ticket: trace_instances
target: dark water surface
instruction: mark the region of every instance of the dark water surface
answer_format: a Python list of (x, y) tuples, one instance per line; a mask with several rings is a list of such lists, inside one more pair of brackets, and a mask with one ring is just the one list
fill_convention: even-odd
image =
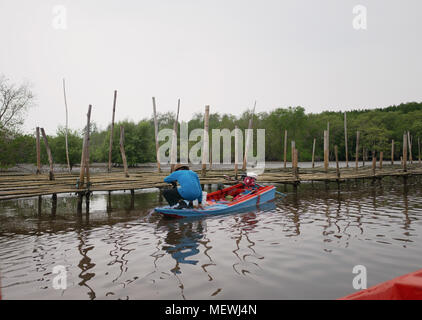
[[(336, 184), (304, 184), (299, 187), (297, 193), (282, 186), (277, 190), (289, 193), (287, 197), (248, 212), (191, 220), (169, 220), (150, 211), (159, 204), (158, 192), (136, 193), (132, 202), (130, 193), (93, 194), (89, 216), (76, 214), (76, 196), (59, 196), (55, 217), (51, 213), (52, 206), (50, 197), (44, 197), (40, 207), (37, 198), (0, 202), (0, 280), (3, 299), (264, 299), (334, 299), (355, 292), (352, 283), (355, 276), (352, 272), (354, 265), (364, 265), (367, 269), (368, 287), (422, 267), (422, 186), (419, 178), (410, 178), (405, 185), (402, 179), (393, 178), (372, 185), (370, 180), (342, 184), (339, 192)], [(67, 290), (53, 289), (53, 267), (63, 265), (67, 271)]]

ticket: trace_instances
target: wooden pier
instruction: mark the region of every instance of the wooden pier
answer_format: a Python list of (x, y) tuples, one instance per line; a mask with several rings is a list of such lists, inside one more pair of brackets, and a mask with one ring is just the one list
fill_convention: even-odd
[[(142, 170), (130, 169), (128, 177), (125, 171), (120, 171), (97, 173), (91, 173), (89, 186), (85, 186), (81, 188), (77, 185), (79, 174), (59, 173), (54, 173), (54, 180), (50, 180), (49, 174), (19, 174), (15, 173), (5, 174), (0, 174), (0, 200), (4, 200), (39, 196), (63, 194), (68, 193), (82, 195), (99, 192), (131, 190), (130, 191), (153, 188), (162, 188), (169, 185), (162, 180), (170, 172), (160, 172), (148, 170)], [(326, 171), (323, 167), (309, 168), (305, 169), (296, 167), (292, 168), (283, 168), (267, 169), (258, 179), (258, 183), (269, 184), (291, 184), (296, 186), (301, 183), (315, 181), (336, 182), (340, 183), (348, 180), (363, 179), (380, 179), (387, 176), (404, 177), (422, 175), (422, 166), (418, 164), (408, 164), (405, 172), (401, 165), (388, 165), (384, 164), (382, 168), (370, 166), (356, 168), (330, 168)], [(223, 183), (228, 184), (234, 183), (224, 179), (225, 174), (233, 178), (236, 172), (232, 170), (217, 170), (207, 171), (205, 176), (201, 176), (201, 170), (197, 170), (203, 185)]]
[[(79, 207), (82, 208), (82, 200), (84, 196), (88, 206), (91, 192), (106, 192), (130, 190), (132, 196), (136, 190), (155, 188), (160, 189), (168, 185), (162, 181), (167, 174), (173, 170), (178, 158), (177, 134), (180, 100), (179, 98), (169, 153), (171, 166), (166, 171), (161, 168), (158, 135), (158, 123), (156, 111), (156, 99), (152, 97), (157, 167), (151, 170), (129, 169), (124, 144), (125, 138), (124, 127), (120, 127), (120, 153), (124, 169), (112, 169), (112, 156), (113, 134), (116, 105), (117, 91), (114, 91), (108, 162), (107, 168), (103, 168), (102, 172), (90, 172), (90, 165), (91, 105), (88, 106), (87, 119), (84, 133), (79, 174), (72, 174), (68, 163), (68, 173), (61, 173), (53, 172), (54, 167), (52, 154), (49, 146), (47, 137), (43, 128), (36, 128), (37, 169), (32, 174), (0, 173), (0, 201), (21, 198), (51, 195), (54, 202), (57, 198), (57, 194), (73, 193), (79, 197)], [(335, 166), (330, 165), (330, 125), (328, 121), (324, 136), (323, 165), (315, 166), (315, 150), (316, 138), (313, 138), (312, 157), (312, 165), (308, 168), (300, 168), (298, 164), (300, 153), (294, 140), (291, 140), (291, 168), (287, 168), (287, 158), (288, 132), (284, 129), (284, 154), (283, 163), (277, 168), (266, 169), (263, 174), (259, 175), (258, 183), (267, 184), (292, 184), (296, 188), (300, 183), (317, 181), (334, 182), (340, 183), (348, 180), (365, 179), (379, 180), (385, 177), (401, 177), (406, 178), (413, 175), (422, 175), (422, 167), (420, 142), (418, 137), (418, 162), (412, 160), (412, 138), (409, 131), (404, 133), (401, 154), (401, 165), (395, 164), (394, 140), (391, 141), (391, 164), (383, 163), (383, 151), (375, 152), (376, 148), (372, 146), (372, 162), (369, 166), (365, 166), (365, 159), (369, 164), (366, 145), (360, 153), (359, 141), (360, 131), (356, 131), (356, 151), (354, 155), (355, 165), (352, 169), (349, 165), (347, 118), (345, 112), (344, 117), (344, 128), (346, 163), (346, 168), (339, 168), (338, 146), (334, 145), (331, 159), (335, 157)], [(235, 183), (226, 180), (225, 176), (239, 177), (238, 167), (241, 163), (244, 172), (251, 159), (247, 159), (251, 141), (249, 135), (245, 135), (246, 144), (244, 150), (238, 150), (240, 136), (236, 125), (235, 138), (235, 153), (234, 170), (219, 170), (213, 167), (209, 143), (209, 115), (210, 107), (206, 105), (204, 115), (204, 131), (203, 146), (201, 152), (202, 162), (196, 170), (200, 176), (202, 185), (222, 184), (230, 184)], [(40, 149), (40, 130), (42, 135), (49, 161), (49, 171), (41, 175)], [(253, 118), (256, 105), (256, 100), (247, 126), (250, 131), (253, 127)], [(363, 166), (358, 167), (360, 154), (363, 162)], [(243, 159), (239, 160), (239, 152), (243, 154)]]

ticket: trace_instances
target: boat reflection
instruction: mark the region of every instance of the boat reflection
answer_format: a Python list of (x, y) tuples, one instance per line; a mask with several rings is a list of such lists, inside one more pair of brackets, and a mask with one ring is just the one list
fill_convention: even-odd
[[(248, 238), (248, 233), (252, 231), (258, 222), (256, 218), (256, 213), (275, 209), (275, 203), (272, 201), (261, 205), (242, 209), (235, 213), (225, 215), (201, 217), (197, 217), (177, 219), (173, 219), (163, 218), (158, 222), (157, 227), (162, 231), (163, 227), (167, 231), (162, 249), (172, 257), (175, 261), (175, 266), (171, 271), (176, 274), (180, 273), (180, 264), (188, 264), (195, 265), (199, 262), (198, 258), (194, 258), (200, 253), (200, 245), (204, 246), (204, 254), (208, 257), (210, 264), (214, 264), (210, 253), (211, 249), (210, 240), (205, 237), (204, 233), (206, 230), (206, 224), (209, 219), (214, 219), (226, 216), (232, 216), (235, 222), (231, 227), (237, 249), (232, 252), (243, 262), (246, 256), (240, 258), (237, 253), (240, 241), (245, 237), (249, 244), (248, 247), (253, 251), (254, 242)], [(205, 272), (208, 265), (202, 266)], [(208, 274), (211, 280), (213, 278)]]

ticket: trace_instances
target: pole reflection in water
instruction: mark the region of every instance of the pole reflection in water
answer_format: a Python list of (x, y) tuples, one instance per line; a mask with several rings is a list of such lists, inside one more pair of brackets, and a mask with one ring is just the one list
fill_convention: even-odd
[(87, 239), (89, 236), (89, 230), (77, 230), (77, 238), (79, 242), (78, 250), (82, 258), (79, 262), (78, 265), (81, 271), (78, 276), (82, 280), (78, 284), (87, 288), (88, 290), (88, 297), (92, 300), (96, 298), (96, 294), (95, 292), (88, 283), (95, 275), (95, 273), (87, 272), (95, 267), (95, 263), (93, 263), (91, 259), (88, 255), (89, 251), (93, 250), (94, 246), (90, 245), (87, 245)]
[[(282, 299), (287, 298), (306, 299), (310, 298), (333, 299), (353, 292), (351, 271), (356, 264), (364, 264), (368, 270), (368, 286), (420, 268), (422, 264), (421, 251), (422, 218), (421, 187), (420, 180), (409, 177), (406, 182), (403, 178), (377, 180), (372, 186), (372, 180), (331, 186), (324, 183), (301, 184), (295, 193), (292, 187), (280, 186), (281, 190), (285, 189), (287, 196), (255, 208), (232, 214), (192, 219), (165, 219), (151, 210), (160, 203), (160, 193), (152, 193), (95, 193), (90, 197), (89, 214), (78, 214), (78, 198), (73, 196), (47, 197), (0, 202), (0, 253), (1, 287), (3, 298), (74, 299), (209, 299)], [(52, 290), (52, 267), (56, 265), (64, 265), (69, 275), (68, 290)]]

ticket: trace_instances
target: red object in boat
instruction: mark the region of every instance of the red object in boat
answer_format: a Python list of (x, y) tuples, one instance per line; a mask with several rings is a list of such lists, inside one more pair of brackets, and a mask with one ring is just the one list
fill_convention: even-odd
[(340, 300), (422, 300), (422, 269), (411, 273), (407, 274), (358, 292), (339, 299)]

